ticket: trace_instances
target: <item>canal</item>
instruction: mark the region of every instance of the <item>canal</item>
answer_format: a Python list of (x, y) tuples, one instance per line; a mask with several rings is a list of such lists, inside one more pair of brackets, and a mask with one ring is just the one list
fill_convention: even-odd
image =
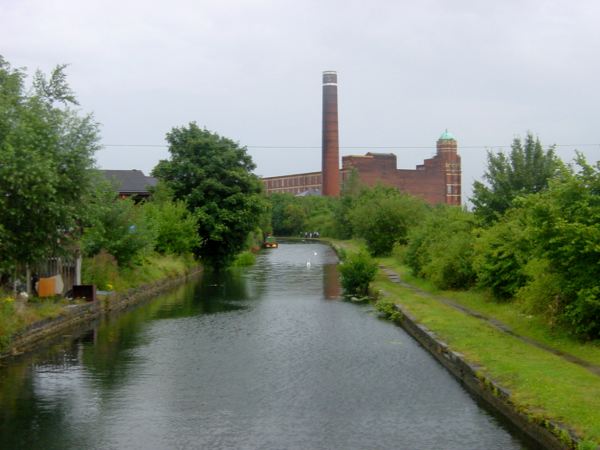
[(377, 318), (372, 307), (341, 302), (335, 255), (326, 245), (310, 243), (283, 243), (279, 249), (262, 252), (253, 267), (216, 276), (206, 275), (200, 280), (111, 319), (40, 352), (24, 357), (0, 369), (0, 448), (55, 449), (221, 449), (520, 449), (525, 444), (479, 404), (427, 353), (398, 327)]

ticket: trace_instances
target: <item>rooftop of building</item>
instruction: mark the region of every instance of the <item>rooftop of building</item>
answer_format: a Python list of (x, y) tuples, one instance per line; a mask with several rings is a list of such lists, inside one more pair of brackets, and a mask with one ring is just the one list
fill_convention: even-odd
[(451, 140), (456, 141), (456, 140), (453, 134), (448, 131), (448, 129), (446, 129), (442, 134), (439, 139), (440, 140)]
[(129, 170), (102, 170), (100, 171), (105, 177), (107, 179), (115, 184), (119, 193), (131, 194), (144, 193), (148, 193), (150, 187), (156, 186), (158, 180), (153, 177), (147, 176), (140, 170), (133, 169)]

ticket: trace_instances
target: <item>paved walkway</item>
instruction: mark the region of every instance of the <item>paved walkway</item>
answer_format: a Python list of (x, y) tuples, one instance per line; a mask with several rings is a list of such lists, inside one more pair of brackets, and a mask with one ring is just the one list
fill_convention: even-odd
[(524, 342), (558, 356), (567, 361), (578, 365), (600, 377), (600, 367), (573, 355), (560, 351), (534, 339), (518, 334), (505, 324), (497, 319), (491, 318), (455, 302), (450, 299), (430, 293), (421, 289), (402, 280), (398, 273), (383, 265), (380, 265), (380, 269), (385, 273), (389, 280), (418, 294), (425, 297), (431, 298), (453, 308), (471, 316), (486, 322), (491, 326), (500, 331), (510, 335)]

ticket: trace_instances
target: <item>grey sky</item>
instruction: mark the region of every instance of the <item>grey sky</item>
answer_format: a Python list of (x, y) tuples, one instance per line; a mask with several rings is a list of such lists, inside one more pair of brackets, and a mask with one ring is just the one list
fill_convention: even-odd
[[(465, 200), (470, 194), (472, 181), (481, 177), (486, 165), (485, 148), (460, 148), (468, 146), (508, 146), (514, 137), (530, 130), (539, 136), (543, 144), (597, 144), (596, 146), (559, 146), (558, 155), (570, 162), (577, 147), (593, 162), (600, 158), (599, 104), (600, 46), (600, 2), (593, 0), (569, 1), (355, 1), (126, 1), (94, 1), (0, 0), (0, 52), (12, 65), (48, 71), (57, 63), (69, 63), (68, 76), (84, 111), (91, 111), (102, 125), (103, 144), (163, 144), (166, 131), (192, 121), (249, 146), (321, 146), (321, 71), (339, 71), (340, 146), (429, 147), (411, 150), (396, 149), (400, 168), (411, 168), (433, 154), (436, 140), (446, 127), (456, 136), (462, 156)], [(320, 150), (249, 149), (261, 176), (320, 170)], [(149, 172), (159, 159), (168, 157), (166, 148), (106, 147), (95, 156), (101, 169), (137, 168)], [(342, 149), (342, 154), (364, 153), (369, 150)]]

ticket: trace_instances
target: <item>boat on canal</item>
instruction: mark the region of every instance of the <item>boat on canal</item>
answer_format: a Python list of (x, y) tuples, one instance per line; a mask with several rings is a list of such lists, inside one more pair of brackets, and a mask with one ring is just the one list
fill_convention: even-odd
[(263, 248), (278, 248), (278, 244), (276, 240), (273, 236), (267, 236), (263, 243)]

